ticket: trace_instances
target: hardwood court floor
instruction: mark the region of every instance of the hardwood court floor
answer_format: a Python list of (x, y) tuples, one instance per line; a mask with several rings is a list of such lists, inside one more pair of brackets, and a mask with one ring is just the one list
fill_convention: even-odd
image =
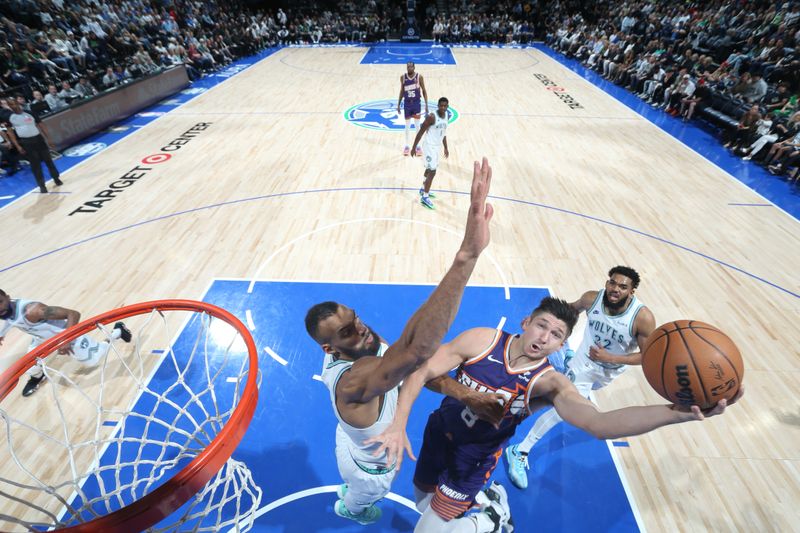
[[(592, 85), (536, 50), (457, 49), (457, 66), (419, 66), (432, 101), (445, 94), (461, 117), (447, 128), (451, 157), (442, 162), (433, 187), (439, 191), (436, 212), (418, 205), (422, 161), (401, 156), (403, 133), (372, 131), (345, 122), (342, 112), (358, 102), (396, 98), (402, 66), (360, 65), (363, 48), (293, 49), (280, 51), (109, 148), (64, 175), (66, 195), (29, 195), (5, 209), (0, 234), (4, 246), (2, 288), (11, 294), (78, 309), (86, 317), (127, 303), (160, 298), (200, 298), (212, 277), (423, 283), (439, 281), (461, 239), (472, 161), (486, 155), (494, 168), (492, 244), (472, 278), (478, 284), (547, 285), (568, 301), (602, 285), (609, 267), (624, 263), (638, 269), (643, 279), (638, 295), (652, 309), (658, 323), (686, 317), (714, 323), (732, 337), (745, 355), (747, 395), (727, 415), (707, 422), (670, 427), (633, 439), (617, 452), (634, 501), (647, 531), (795, 531), (800, 501), (800, 359), (798, 353), (800, 302), (800, 222), (777, 208), (729, 205), (762, 203), (764, 199)], [(660, 401), (636, 368), (597, 395), (603, 409)], [(135, 181), (92, 212), (73, 212), (121, 178)], [(3, 368), (24, 351), (27, 340), (10, 333), (0, 353)], [(582, 108), (572, 108), (542, 83), (543, 78), (563, 88)], [(143, 158), (168, 152), (170, 160), (146, 165)], [(173, 152), (161, 149), (182, 136), (188, 141)], [(15, 410), (27, 409), (15, 391)], [(182, 135), (197, 124), (208, 124), (189, 136)]]

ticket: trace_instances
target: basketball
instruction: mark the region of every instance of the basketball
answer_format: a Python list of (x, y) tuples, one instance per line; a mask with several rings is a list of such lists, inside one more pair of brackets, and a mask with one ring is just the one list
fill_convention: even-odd
[(642, 349), (642, 366), (647, 381), (659, 394), (674, 404), (685, 406), (697, 405), (702, 409), (711, 408), (722, 399), (729, 399), (736, 395), (742, 383), (744, 369), (741, 355), (734, 343), (727, 335), (714, 326), (694, 320), (680, 320), (667, 323), (655, 329)]

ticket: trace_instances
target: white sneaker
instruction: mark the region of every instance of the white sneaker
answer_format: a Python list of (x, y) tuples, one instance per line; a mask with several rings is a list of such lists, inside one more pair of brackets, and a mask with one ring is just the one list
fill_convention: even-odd
[(492, 516), (492, 510), (496, 514), (499, 521), (499, 526), (507, 533), (512, 533), (514, 529), (507, 493), (504, 487), (494, 480), (491, 485), (483, 491), (491, 503), (489, 505), (486, 510), (488, 515)]

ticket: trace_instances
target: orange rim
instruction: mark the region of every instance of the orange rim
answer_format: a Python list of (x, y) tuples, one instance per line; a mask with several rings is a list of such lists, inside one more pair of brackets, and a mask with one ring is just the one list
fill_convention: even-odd
[(203, 487), (222, 467), (239, 444), (251, 421), (258, 401), (257, 373), (258, 367), (257, 350), (252, 336), (242, 322), (228, 311), (208, 303), (190, 300), (156, 300), (127, 306), (92, 317), (49, 339), (15, 363), (0, 375), (0, 402), (4, 399), (16, 385), (25, 372), (34, 365), (37, 359), (51, 354), (58, 345), (94, 330), (97, 324), (106, 324), (155, 310), (174, 311), (202, 311), (231, 325), (243, 336), (248, 352), (249, 370), (240, 400), (226, 424), (212, 442), (184, 468), (158, 488), (129, 505), (107, 515), (82, 524), (57, 530), (61, 532), (79, 533), (88, 532), (116, 532), (125, 533), (147, 529), (165, 518), (185, 503)]

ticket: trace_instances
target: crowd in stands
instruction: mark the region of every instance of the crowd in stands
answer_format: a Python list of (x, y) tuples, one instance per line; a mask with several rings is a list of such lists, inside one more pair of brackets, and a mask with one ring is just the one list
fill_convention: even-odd
[[(436, 43), (526, 43), (544, 38), (552, 47), (592, 68), (610, 81), (628, 88), (649, 104), (685, 121), (702, 120), (718, 129), (722, 143), (744, 159), (764, 164), (771, 172), (797, 178), (800, 161), (800, 2), (775, 3), (761, 0), (651, 1), (599, 0), (593, 3), (576, 0), (453, 0), (439, 2), (417, 1), (417, 20)], [(381, 41), (403, 33), (406, 4), (399, 0), (336, 1), (320, 3), (313, 0), (293, 2), (291, 9), (253, 10), (239, 0), (8, 0), (0, 3), (0, 106), (7, 107), (4, 98), (14, 98), (38, 113), (55, 112), (78, 100), (175, 65), (185, 65), (192, 80), (244, 56), (277, 45)]]
[[(0, 111), (9, 111), (8, 98), (19, 101), (25, 111), (41, 116), (60, 111), (73, 103), (137, 79), (177, 65), (185, 65), (191, 80), (223, 67), (235, 59), (277, 45), (377, 41), (386, 39), (392, 27), (400, 28), (404, 17), (400, 0), (339, 1), (332, 10), (313, 2), (294, 2), (291, 9), (263, 10), (251, 9), (240, 0), (28, 0), (5, 0), (0, 3)], [(9, 148), (0, 140), (2, 158), (9, 167)]]
[(721, 142), (736, 155), (761, 164), (772, 172), (797, 181), (800, 164), (800, 108), (797, 103), (800, 92), (800, 4), (793, 2), (732, 1), (686, 2), (631, 2), (611, 0), (595, 3), (588, 14), (578, 9), (560, 12), (557, 20), (551, 20), (546, 39), (554, 48), (592, 68), (608, 80), (626, 88), (651, 105), (685, 121), (702, 120), (719, 132)]
[(82, 75), (99, 88), (107, 88), (172, 65), (185, 64), (194, 78), (262, 48), (279, 44), (314, 43), (386, 39), (390, 17), (403, 17), (395, 13), (391, 16), (387, 3), (370, 0), (357, 10), (355, 2), (341, 2), (336, 12), (318, 8), (314, 3), (298, 3), (306, 9), (293, 11), (280, 9), (276, 11), (250, 10), (238, 0), (231, 1), (209, 0), (203, 1), (175, 0), (168, 3), (155, 0), (80, 0), (75, 2), (62, 0), (11, 0), (0, 5), (0, 92), (22, 91), (30, 99), (34, 90), (44, 91), (50, 83), (60, 87), (62, 81), (77, 82)]

